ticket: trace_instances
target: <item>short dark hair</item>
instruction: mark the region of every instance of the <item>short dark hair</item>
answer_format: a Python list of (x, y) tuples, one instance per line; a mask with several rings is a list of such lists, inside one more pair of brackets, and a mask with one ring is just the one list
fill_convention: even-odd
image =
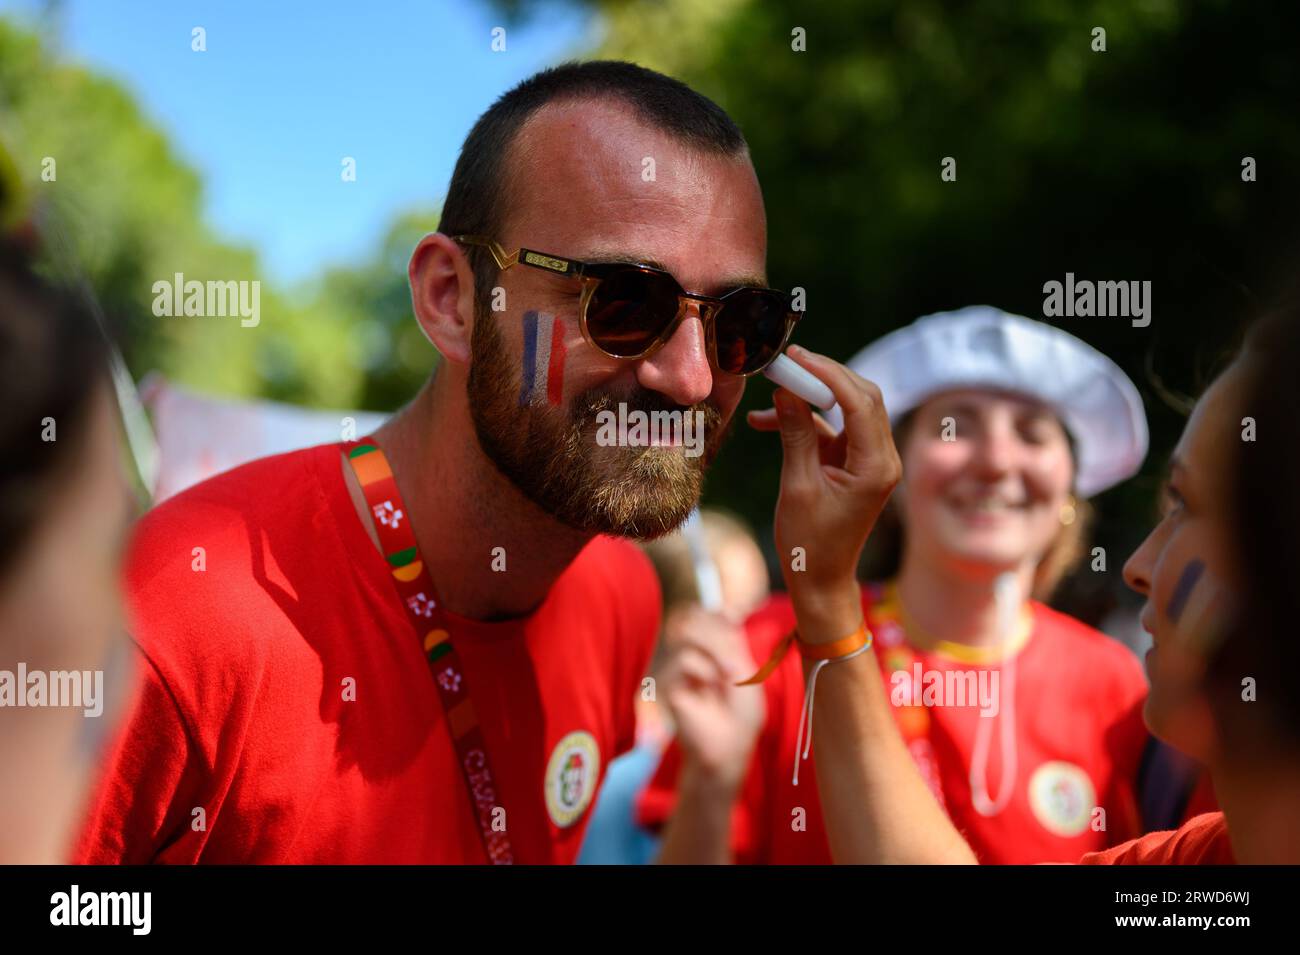
[[(1300, 644), (1295, 635), (1296, 620), (1300, 617), (1300, 589), (1296, 585), (1297, 538), (1300, 533), (1300, 503), (1294, 491), (1300, 481), (1300, 359), (1300, 295), (1292, 291), (1251, 327), (1240, 355), (1246, 382), (1240, 413), (1254, 417), (1259, 427), (1259, 440), (1235, 442), (1232, 482), (1233, 522), (1243, 587), (1237, 624), (1216, 655), (1207, 676), (1213, 687), (1211, 697), (1219, 722), (1231, 724), (1230, 746), (1237, 752), (1257, 752), (1254, 744), (1277, 745), (1300, 755)], [(1257, 679), (1258, 701), (1242, 706), (1242, 677)]]
[[(108, 382), (108, 342), (95, 319), (78, 298), (45, 282), (36, 275), (27, 252), (0, 237), (0, 397), (4, 410), (0, 417), (0, 446), (6, 450), (0, 469), (0, 576), (6, 574), (47, 511), (45, 506), (62, 479), (71, 473), (97, 387)], [(54, 419), (57, 440), (44, 440), (44, 419)]]
[[(535, 112), (553, 102), (580, 99), (612, 99), (626, 104), (640, 121), (704, 153), (731, 156), (748, 149), (740, 128), (716, 103), (677, 80), (629, 62), (600, 60), (584, 62), (569, 62), (539, 72), (504, 94), (478, 119), (463, 144), (444, 202), (439, 231), (448, 235), (476, 233), (498, 238), (503, 231), (513, 196), (509, 173), (510, 151), (520, 129)], [(484, 249), (472, 248), (466, 250), (475, 274), (476, 300), (482, 308), (495, 281), (496, 266)]]

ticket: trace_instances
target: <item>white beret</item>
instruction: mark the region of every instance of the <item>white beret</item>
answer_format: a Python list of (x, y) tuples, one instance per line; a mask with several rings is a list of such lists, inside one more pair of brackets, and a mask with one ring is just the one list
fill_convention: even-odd
[[(972, 306), (957, 311), (931, 314), (887, 335), (863, 349), (847, 363), (853, 371), (878, 385), (893, 423), (935, 394), (952, 389), (981, 387), (1022, 394), (1037, 399), (1053, 409), (1071, 435), (1077, 455), (1075, 489), (1087, 498), (1136, 474), (1148, 450), (1148, 431), (1142, 399), (1132, 381), (1113, 361), (1083, 341), (1053, 326), (986, 306)], [(838, 405), (827, 417), (838, 430), (843, 425)]]

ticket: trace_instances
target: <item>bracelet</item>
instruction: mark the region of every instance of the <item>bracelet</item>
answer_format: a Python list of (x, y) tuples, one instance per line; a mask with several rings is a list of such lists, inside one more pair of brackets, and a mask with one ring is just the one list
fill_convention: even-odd
[(778, 643), (769, 657), (754, 675), (734, 685), (741, 686), (758, 684), (766, 681), (780, 664), (793, 644), (798, 643), (800, 653), (805, 659), (829, 662), (837, 662), (864, 650), (873, 644), (873, 635), (864, 621), (858, 629), (846, 637), (824, 644), (808, 644), (798, 637), (797, 629), (790, 632)]
[[(788, 652), (791, 645), (797, 642), (802, 657), (815, 662), (807, 680), (804, 702), (801, 711), (792, 781), (797, 787), (800, 762), (808, 757), (812, 742), (812, 721), (816, 679), (822, 668), (829, 664), (847, 661), (867, 651), (873, 645), (873, 636), (865, 621), (850, 635), (825, 644), (809, 644), (798, 638), (797, 630), (793, 630), (782, 639), (768, 659), (753, 676), (735, 685), (752, 685), (764, 682), (776, 669)], [(805, 727), (807, 732), (805, 743)]]

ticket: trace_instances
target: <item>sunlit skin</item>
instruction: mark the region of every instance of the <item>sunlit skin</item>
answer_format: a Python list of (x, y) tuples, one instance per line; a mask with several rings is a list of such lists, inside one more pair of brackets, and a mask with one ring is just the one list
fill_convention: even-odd
[[(1022, 592), (1028, 594), (1036, 566), (1061, 530), (1060, 511), (1069, 498), (1074, 468), (1066, 431), (1050, 408), (1027, 397), (983, 389), (959, 389), (935, 394), (915, 410), (901, 452), (904, 480), (894, 493), (905, 529), (904, 555), (898, 585), (914, 619), (926, 633), (940, 639), (976, 644), (994, 643), (1002, 637), (992, 586), (997, 575), (1011, 570), (1021, 577)], [(735, 719), (714, 713), (712, 721), (701, 718), (696, 735), (683, 734), (684, 745), (696, 746), (718, 773), (734, 785), (753, 745), (741, 732), (757, 730), (748, 710)], [(743, 669), (749, 659), (743, 653), (724, 649), (729, 642), (716, 635), (709, 640), (714, 654)], [(775, 409), (750, 413), (750, 424), (767, 432), (779, 427)], [(740, 693), (732, 697), (741, 708), (749, 706)]]
[[(1060, 512), (1068, 500), (1074, 470), (1066, 433), (1058, 418), (1045, 406), (1029, 399), (972, 389), (946, 392), (930, 398), (917, 409), (901, 449), (905, 477), (894, 498), (904, 517), (907, 558), (947, 566), (954, 575), (988, 579), (1003, 571), (1035, 565), (1060, 531)], [(951, 420), (951, 440), (945, 440), (945, 418)]]
[(1242, 367), (1238, 362), (1212, 384), (1197, 404), (1172, 455), (1161, 520), (1126, 563), (1123, 572), (1126, 584), (1146, 598), (1139, 620), (1154, 640), (1146, 661), (1151, 687), (1143, 713), (1150, 730), (1181, 750), (1206, 762), (1214, 761), (1215, 736), (1208, 706), (1198, 687), (1206, 665), (1201, 652), (1187, 640), (1186, 628), (1207, 623), (1183, 618), (1175, 624), (1168, 612), (1177, 582), (1190, 560), (1200, 559), (1207, 567), (1198, 587), (1221, 587), (1230, 593), (1238, 589), (1237, 574), (1229, 556), (1234, 552), (1227, 470), (1224, 466), (1224, 449), (1240, 439), (1240, 405), (1243, 388)]
[[(1234, 857), (1244, 863), (1294, 863), (1300, 856), (1300, 833), (1294, 812), (1300, 793), (1300, 772), (1292, 751), (1267, 748), (1268, 741), (1223, 739), (1203, 692), (1208, 656), (1204, 643), (1192, 639), (1211, 622), (1213, 603), (1198, 603), (1172, 620), (1169, 605), (1188, 562), (1204, 561), (1202, 583), (1230, 596), (1246, 592), (1233, 558), (1237, 544), (1231, 524), (1230, 462), (1241, 437), (1244, 387), (1249, 366), (1239, 359), (1203, 394), (1175, 449), (1165, 516), (1124, 566), (1124, 580), (1147, 600), (1140, 616), (1156, 645), (1147, 662), (1152, 685), (1144, 714), (1153, 733), (1208, 764), (1228, 826)], [(895, 729), (873, 660), (864, 657), (828, 669), (818, 693), (815, 744), (819, 788), (833, 856), (839, 862), (953, 863), (976, 859), (925, 787)], [(852, 615), (844, 611), (835, 625), (822, 628), (828, 640), (851, 624)], [(862, 502), (873, 507), (880, 499), (880, 489), (867, 487)], [(849, 438), (849, 445), (871, 446), (865, 429)], [(1239, 674), (1221, 674), (1233, 683)]]
[[(498, 239), (510, 251), (521, 246), (588, 261), (630, 260), (663, 266), (689, 290), (716, 295), (738, 285), (765, 282), (766, 227), (761, 195), (749, 157), (707, 156), (644, 125), (619, 103), (586, 101), (549, 104), (527, 122), (515, 141), (512, 209)], [(448, 609), (481, 619), (518, 615), (532, 610), (592, 534), (557, 522), (493, 467), (477, 440), (467, 392), (475, 318), (473, 277), (463, 249), (444, 234), (424, 238), (411, 257), (410, 276), (415, 317), (444, 360), (432, 382), (378, 434), (393, 465), (424, 555)], [(524, 312), (533, 309), (555, 314), (567, 327), (563, 406), (520, 409), (519, 427), (532, 420), (541, 429), (565, 421), (575, 396), (599, 388), (617, 395), (648, 391), (680, 406), (710, 402), (722, 422), (729, 420), (743, 394), (744, 380), (717, 372), (707, 360), (703, 325), (694, 306), (665, 347), (638, 362), (613, 360), (584, 343), (576, 327), (580, 283), (523, 266), (501, 271), (496, 280), (505, 294), (505, 310), (491, 314), (512, 368), (521, 366)], [(646, 449), (593, 448), (593, 459), (607, 474)], [(491, 573), (487, 556), (494, 545), (509, 553), (512, 586), (504, 589)], [(642, 179), (643, 157), (655, 159), (655, 181)], [(654, 454), (685, 456), (682, 447), (652, 448)], [(434, 539), (466, 542), (456, 549), (433, 547)], [(350, 476), (345, 474), (364, 520), (369, 522)], [(518, 392), (518, 378), (502, 385)]]
[(900, 447), (904, 478), (893, 498), (904, 529), (902, 558), (898, 576), (899, 593), (915, 625), (930, 638), (977, 645), (991, 645), (1002, 639), (999, 614), (993, 595), (993, 582), (1002, 573), (1015, 572), (1022, 596), (1031, 593), (1036, 568), (1061, 531), (1061, 513), (1070, 496), (1075, 469), (1066, 431), (1054, 412), (1042, 403), (1023, 396), (984, 389), (960, 389), (933, 395), (915, 410)]
[(112, 656), (124, 654), (119, 577), (121, 550), (132, 511), (118, 447), (113, 401), (106, 386), (97, 390), (86, 433), (72, 452), (44, 518), (0, 585), (0, 669), (15, 672), (21, 660), (29, 671), (104, 670), (104, 711), (99, 717), (87, 717), (82, 707), (0, 708), (0, 854), (0, 863), (65, 863), (93, 776), (98, 744), (107, 737), (130, 688), (119, 667), (110, 666)]
[[(631, 261), (658, 266), (672, 273), (686, 290), (715, 295), (741, 285), (766, 284), (766, 222), (760, 190), (749, 159), (705, 156), (644, 125), (619, 104), (583, 102), (547, 106), (519, 134), (517, 203), (500, 241), (509, 249), (524, 246), (588, 261)], [(518, 267), (499, 276), (509, 307), (498, 318), (508, 335), (512, 355), (522, 351), (519, 317), (526, 308), (537, 308), (570, 319), (570, 363), (566, 374), (565, 399), (596, 385), (629, 392), (635, 385), (658, 392), (684, 406), (711, 398), (728, 420), (742, 396), (744, 380), (712, 370), (705, 351), (704, 330), (695, 306), (670, 342), (654, 355), (637, 363), (614, 360), (585, 345), (577, 334), (577, 282)], [(655, 181), (642, 179), (644, 157), (655, 159)]]

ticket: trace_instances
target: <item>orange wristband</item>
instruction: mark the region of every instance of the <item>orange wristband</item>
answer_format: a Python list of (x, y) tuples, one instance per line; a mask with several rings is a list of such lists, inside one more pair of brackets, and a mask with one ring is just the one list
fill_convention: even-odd
[(798, 639), (801, 654), (805, 659), (816, 660), (832, 660), (844, 656), (872, 643), (873, 636), (864, 621), (854, 633), (835, 641), (825, 644), (810, 644)]
[(806, 659), (832, 661), (872, 644), (873, 636), (865, 621), (854, 633), (826, 644), (808, 644), (798, 638), (797, 630), (793, 630), (779, 642), (768, 659), (753, 676), (734, 685), (741, 686), (759, 684), (765, 681), (777, 668), (788, 652), (792, 644), (798, 643), (801, 655)]

